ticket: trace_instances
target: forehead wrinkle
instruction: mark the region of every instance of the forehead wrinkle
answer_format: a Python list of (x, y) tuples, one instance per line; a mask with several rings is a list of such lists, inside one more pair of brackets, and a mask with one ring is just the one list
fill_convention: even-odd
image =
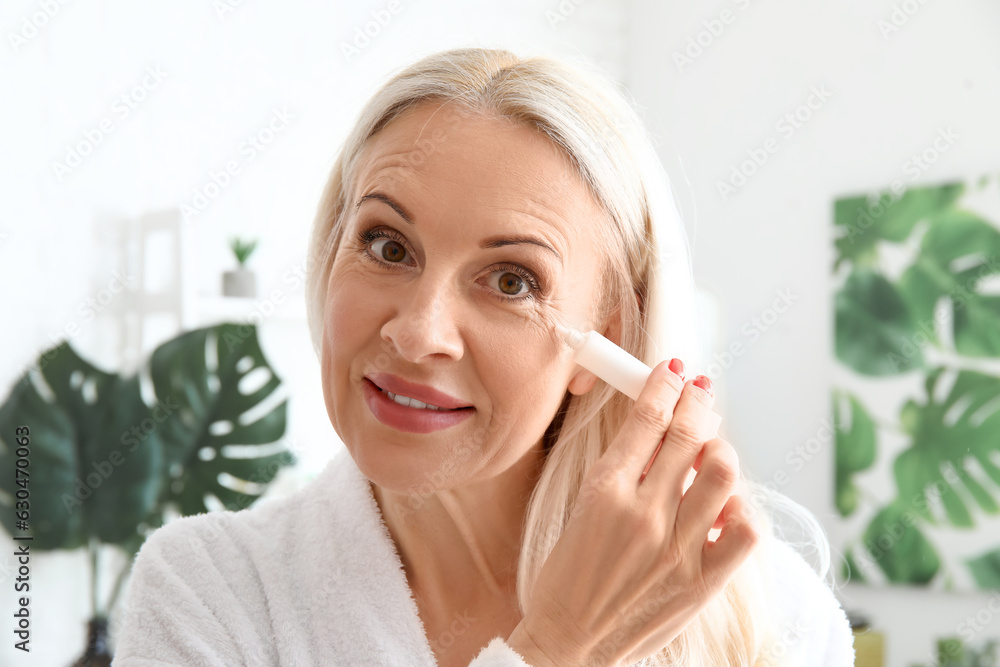
[[(559, 261), (564, 264), (567, 251), (566, 236), (559, 227), (550, 220), (542, 217), (528, 210), (514, 206), (504, 205), (488, 205), (489, 208), (498, 212), (504, 217), (509, 217), (509, 213), (514, 213), (517, 218), (530, 218), (541, 223), (541, 226), (532, 226), (528, 229), (517, 228), (512, 230), (498, 230), (490, 236), (511, 236), (524, 235), (527, 231), (535, 234), (553, 246), (559, 253)], [(561, 219), (557, 212), (553, 211)]]
[[(397, 181), (406, 180), (417, 185), (426, 190), (415, 172), (419, 172), (420, 167), (412, 165), (405, 157), (411, 150), (407, 149), (368, 157), (363, 170), (359, 172), (354, 185), (354, 192), (350, 202), (351, 210), (355, 208), (355, 204), (365, 191), (371, 191), (379, 189), (383, 184), (394, 186), (399, 185)], [(386, 193), (394, 197), (403, 197), (394, 190)]]

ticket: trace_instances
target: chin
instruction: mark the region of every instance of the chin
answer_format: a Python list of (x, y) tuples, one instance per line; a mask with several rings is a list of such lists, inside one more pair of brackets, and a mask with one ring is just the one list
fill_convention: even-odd
[(440, 471), (447, 466), (427, 458), (425, 450), (411, 449), (411, 456), (400, 452), (392, 445), (375, 444), (366, 446), (348, 448), (356, 464), (363, 475), (384, 490), (401, 495), (426, 495), (441, 488), (448, 488), (450, 479)]

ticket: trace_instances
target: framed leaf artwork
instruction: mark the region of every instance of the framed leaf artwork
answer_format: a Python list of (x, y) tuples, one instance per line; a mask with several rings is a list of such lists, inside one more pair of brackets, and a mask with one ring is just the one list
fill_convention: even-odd
[(842, 579), (878, 585), (897, 584), (926, 586), (943, 590), (975, 590), (1000, 588), (1000, 178), (992, 175), (964, 182), (905, 188), (897, 180), (891, 188), (873, 194), (842, 197), (834, 201), (834, 362), (832, 409), (835, 426), (835, 503), (846, 539)]

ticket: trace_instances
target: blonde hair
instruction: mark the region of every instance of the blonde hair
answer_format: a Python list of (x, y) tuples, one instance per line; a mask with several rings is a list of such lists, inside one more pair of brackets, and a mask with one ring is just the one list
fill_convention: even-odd
[[(345, 139), (319, 203), (309, 249), (306, 288), (308, 322), (314, 348), (320, 356), (328, 279), (340, 238), (359, 156), (373, 136), (404, 111), (426, 100), (454, 104), (458, 111), (503, 117), (542, 133), (564, 152), (607, 215), (596, 230), (608, 252), (601, 278), (605, 297), (601, 305), (602, 315), (620, 310), (620, 346), (653, 367), (669, 354), (698, 368), (703, 361), (698, 340), (695, 292), (687, 239), (665, 171), (628, 94), (586, 61), (543, 57), (521, 58), (504, 49), (462, 48), (432, 54), (396, 74), (368, 101), (351, 133)], [(725, 586), (667, 648), (637, 664), (700, 667), (778, 665), (783, 654), (767, 603), (765, 571), (769, 564), (769, 541), (777, 539), (771, 514), (779, 509), (797, 519), (820, 554), (822, 577), (829, 569), (829, 548), (820, 526), (808, 511), (741, 473), (740, 492), (762, 511), (750, 511), (762, 540)], [(523, 614), (543, 562), (563, 532), (586, 474), (618, 433), (630, 409), (632, 399), (603, 383), (584, 395), (566, 395), (543, 439), (546, 460), (527, 507), (517, 574), (517, 600)]]

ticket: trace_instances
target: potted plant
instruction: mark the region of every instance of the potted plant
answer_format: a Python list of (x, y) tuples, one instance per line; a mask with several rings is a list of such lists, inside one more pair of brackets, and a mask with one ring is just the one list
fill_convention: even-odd
[[(994, 667), (997, 663), (997, 653), (998, 641), (994, 639), (988, 639), (978, 648), (966, 645), (957, 637), (939, 638), (936, 643), (937, 649), (937, 659), (933, 664), (937, 667)], [(911, 667), (926, 667), (923, 665), (914, 665)]]
[(257, 246), (257, 241), (252, 239), (247, 242), (235, 237), (230, 240), (230, 247), (238, 263), (236, 270), (224, 272), (222, 291), (224, 296), (239, 297), (255, 297), (256, 291), (255, 274), (246, 268), (245, 264)]
[[(34, 550), (87, 549), (90, 555), (91, 613), (87, 651), (77, 665), (108, 665), (111, 657), (107, 639), (108, 622), (133, 559), (149, 533), (173, 515), (189, 515), (209, 511), (204, 499), (210, 495), (231, 511), (246, 508), (262, 495), (281, 467), (295, 462), (289, 451), (266, 446), (267, 453), (254, 455), (252, 447), (272, 444), (285, 434), (287, 401), (280, 402), (250, 424), (241, 423), (240, 417), (269, 398), (281, 383), (260, 350), (255, 326), (226, 323), (185, 333), (159, 346), (141, 371), (127, 378), (95, 368), (79, 356), (66, 341), (42, 353), (37, 364), (21, 376), (0, 408), (0, 514), (0, 526)], [(100, 560), (111, 548), (127, 555), (126, 565), (118, 572), (108, 601), (98, 602)], [(151, 379), (153, 405), (140, 392), (140, 374)], [(241, 445), (244, 451), (234, 458), (226, 445)]]

